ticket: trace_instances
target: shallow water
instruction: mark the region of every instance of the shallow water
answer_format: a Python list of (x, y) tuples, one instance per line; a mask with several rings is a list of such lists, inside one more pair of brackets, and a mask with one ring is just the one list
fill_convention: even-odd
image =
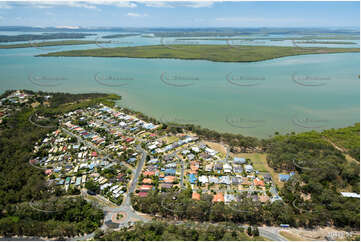
[[(359, 75), (360, 57), (359, 53), (326, 54), (297, 56), (250, 63), (227, 63), (193, 60), (117, 58), (71, 57), (34, 57), (34, 55), (51, 51), (94, 48), (100, 47), (95, 45), (69, 46), (0, 50), (0, 73), (1, 91), (9, 89), (25, 89), (79, 93), (86, 92), (110, 92), (122, 95), (124, 99), (119, 103), (164, 121), (174, 121), (180, 123), (192, 123), (216, 130), (260, 137), (266, 137), (277, 131), (283, 132), (317, 130), (347, 126), (359, 121), (360, 111), (360, 86)], [(159, 38), (130, 37), (116, 40), (138, 45), (158, 44)], [(122, 45), (118, 42), (114, 45)]]

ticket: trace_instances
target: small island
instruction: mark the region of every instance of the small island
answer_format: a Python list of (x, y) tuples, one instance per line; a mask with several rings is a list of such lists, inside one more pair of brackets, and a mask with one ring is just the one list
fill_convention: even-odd
[(62, 41), (56, 41), (36, 42), (32, 42), (20, 44), (14, 44), (0, 45), (0, 49), (4, 49), (23, 48), (30, 48), (47, 47), (56, 46), (75, 45), (86, 45), (91, 44), (110, 43), (107, 41), (97, 41), (79, 40), (66, 40)]
[(356, 42), (344, 41), (322, 41), (312, 40), (308, 40), (306, 41), (295, 41), (295, 43), (306, 44), (335, 44), (348, 45), (357, 44)]
[(360, 48), (337, 48), (315, 47), (302, 47), (264, 46), (225, 45), (224, 45), (154, 45), (150, 46), (123, 47), (107, 48), (102, 48), (83, 50), (76, 50), (56, 52), (38, 55), (37, 56), (87, 57), (117, 57), (140, 58), (160, 58), (177, 59), (200, 60), (207, 60), (217, 62), (252, 62), (261, 61), (283, 57), (310, 54), (326, 54), (335, 53), (360, 52)]
[(97, 35), (93, 33), (43, 33), (41, 34), (30, 34), (10, 35), (0, 35), (0, 42), (10, 42), (25, 41), (44, 40), (65, 39), (82, 39), (88, 36)]
[(119, 38), (123, 38), (130, 37), (139, 36), (139, 34), (115, 34), (111, 35), (107, 35), (102, 37), (104, 39), (108, 39)]

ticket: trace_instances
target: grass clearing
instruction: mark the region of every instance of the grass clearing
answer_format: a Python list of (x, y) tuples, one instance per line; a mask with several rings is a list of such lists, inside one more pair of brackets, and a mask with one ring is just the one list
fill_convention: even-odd
[(284, 184), (282, 184), (284, 183), (279, 181), (279, 177), (277, 173), (270, 167), (268, 166), (267, 161), (267, 154), (265, 153), (241, 153), (234, 155), (233, 153), (232, 156), (239, 157), (241, 157), (251, 159), (252, 162), (255, 169), (261, 172), (266, 172), (271, 174), (273, 182), (280, 188), (282, 188)]
[(269, 172), (268, 167), (269, 169), (267, 162), (266, 157), (267, 159), (267, 154), (265, 153), (241, 153), (234, 156), (238, 157), (242, 157), (248, 159), (250, 159), (255, 169), (261, 172)]
[(164, 140), (166, 141), (167, 145), (175, 142), (179, 140), (179, 138), (175, 136), (169, 136), (171, 137), (166, 136)]
[(227, 150), (225, 146), (219, 143), (212, 142), (206, 141), (203, 142), (212, 149), (217, 151), (221, 153), (223, 158), (224, 157), (225, 157)]

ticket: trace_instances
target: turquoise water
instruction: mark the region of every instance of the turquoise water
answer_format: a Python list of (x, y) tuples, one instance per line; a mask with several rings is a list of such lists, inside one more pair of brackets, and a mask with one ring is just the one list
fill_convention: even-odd
[[(122, 95), (124, 99), (119, 103), (164, 121), (176, 121), (182, 123), (192, 123), (220, 131), (260, 137), (266, 137), (277, 131), (281, 132), (317, 130), (347, 126), (359, 121), (360, 113), (360, 83), (359, 79), (360, 53), (325, 54), (297, 56), (252, 63), (227, 63), (166, 59), (95, 58), (91, 57), (34, 57), (34, 55), (49, 51), (35, 48), (0, 50), (0, 73), (1, 91), (9, 89), (25, 89), (79, 93), (86, 92), (110, 92)], [(136, 44), (157, 44), (157, 40), (149, 38), (131, 37), (117, 40), (125, 42), (131, 40)], [(94, 48), (95, 44), (87, 46), (64, 46), (61, 50)]]

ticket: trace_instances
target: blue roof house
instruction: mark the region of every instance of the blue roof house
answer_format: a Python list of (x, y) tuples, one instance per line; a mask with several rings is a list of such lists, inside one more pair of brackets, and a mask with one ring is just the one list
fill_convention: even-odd
[(189, 174), (189, 178), (188, 176), (189, 181), (191, 184), (195, 184), (197, 180), (197, 177), (193, 174)]
[(176, 170), (174, 169), (166, 169), (165, 172), (166, 175), (175, 175), (176, 174)]
[(234, 157), (233, 163), (238, 164), (245, 164), (246, 163), (246, 159), (244, 158), (238, 157)]
[(287, 182), (289, 180), (290, 176), (289, 174), (279, 174), (279, 180), (282, 182)]

